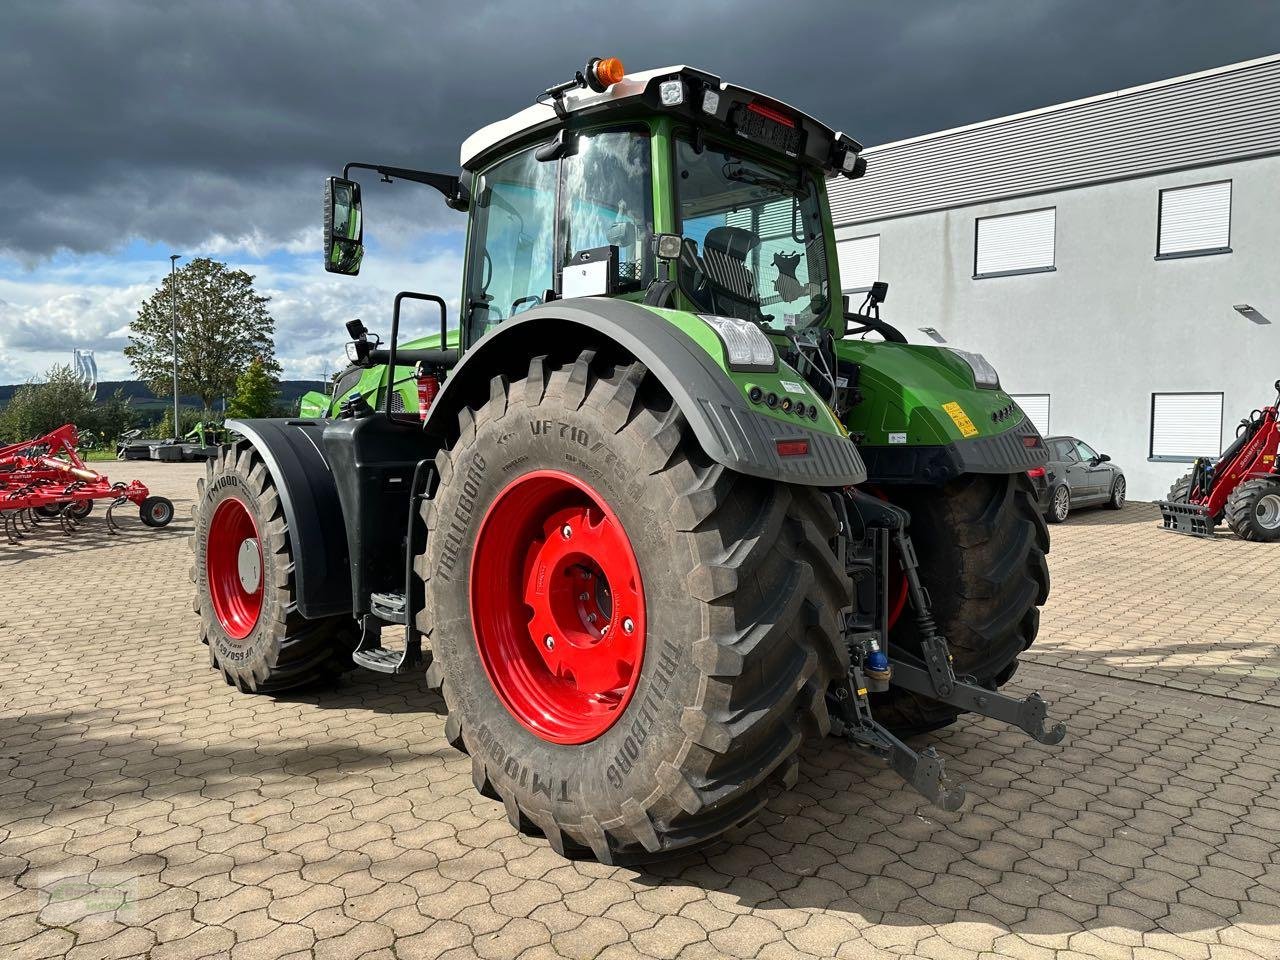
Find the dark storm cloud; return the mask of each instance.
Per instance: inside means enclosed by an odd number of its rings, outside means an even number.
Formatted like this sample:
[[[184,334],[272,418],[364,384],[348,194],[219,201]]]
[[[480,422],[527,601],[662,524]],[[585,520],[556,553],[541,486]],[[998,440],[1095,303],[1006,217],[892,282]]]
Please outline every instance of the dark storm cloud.
[[[0,171],[5,185],[0,247],[30,260],[63,247],[76,251],[109,250],[134,237],[185,247],[216,236],[283,242],[316,225],[320,176],[352,158],[456,170],[458,145],[470,130],[526,106],[540,89],[569,75],[590,54],[618,54],[633,69],[686,61],[794,103],[870,144],[1257,56],[1280,49],[1280,17],[1265,3],[1135,2],[767,2],[627,4],[625,19],[606,3],[257,3],[45,2],[7,3],[0,15]],[[438,204],[403,200],[369,199],[391,216],[439,223],[446,215]]]

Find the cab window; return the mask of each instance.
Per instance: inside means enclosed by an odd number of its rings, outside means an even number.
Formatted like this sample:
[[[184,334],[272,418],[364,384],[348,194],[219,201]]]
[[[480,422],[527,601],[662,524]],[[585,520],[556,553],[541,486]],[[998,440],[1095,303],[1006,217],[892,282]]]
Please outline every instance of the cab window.
[[[525,151],[495,165],[480,176],[475,193],[471,260],[468,267],[467,302],[469,339],[472,343],[494,325],[541,302],[553,284],[552,245],[556,193],[557,163],[537,161],[532,150]]]
[[[562,160],[558,270],[562,269],[575,253],[611,245],[619,249],[619,292],[640,290],[653,278],[652,255],[652,194],[650,170],[650,144],[647,130],[640,128],[594,132],[578,137],[574,152]]]

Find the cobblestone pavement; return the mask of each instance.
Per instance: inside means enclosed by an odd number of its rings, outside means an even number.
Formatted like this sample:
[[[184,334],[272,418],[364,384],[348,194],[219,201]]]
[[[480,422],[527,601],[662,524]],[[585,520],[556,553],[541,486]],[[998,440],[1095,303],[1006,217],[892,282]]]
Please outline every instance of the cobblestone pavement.
[[[937,739],[955,774],[969,783],[970,800],[959,814],[940,813],[835,741],[808,748],[796,790],[776,798],[761,821],[709,852],[642,872],[560,860],[543,842],[515,835],[498,804],[473,792],[467,760],[445,745],[439,702],[415,679],[355,675],[341,689],[280,698],[239,696],[208,670],[189,615],[187,499],[198,467],[129,464],[113,473],[137,475],[179,502],[179,521],[159,532],[131,523],[125,535],[110,539],[91,521],[74,542],[50,531],[0,553],[0,957],[300,958],[537,957],[1022,957],[1039,959],[1280,958],[1280,711],[1275,677],[1280,547],[1176,538],[1155,532],[1151,507],[1085,515],[1055,532],[1054,591],[1038,651],[1015,684],[1043,689],[1071,727],[1064,745],[1044,748],[989,721],[965,721]]]

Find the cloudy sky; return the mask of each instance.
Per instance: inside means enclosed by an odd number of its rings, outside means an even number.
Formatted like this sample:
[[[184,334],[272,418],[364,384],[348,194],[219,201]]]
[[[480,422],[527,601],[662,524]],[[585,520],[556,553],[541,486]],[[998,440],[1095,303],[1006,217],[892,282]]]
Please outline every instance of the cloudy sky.
[[[320,377],[341,353],[343,321],[361,315],[373,329],[386,326],[391,295],[401,287],[439,292],[455,302],[460,283],[463,220],[430,191],[410,184],[370,185],[365,193],[367,255],[360,278],[328,276],[319,261],[322,178],[350,159],[457,172],[457,148],[468,131],[521,109],[543,88],[570,75],[591,55],[618,55],[631,70],[687,62],[795,104],[870,145],[1278,52],[1280,20],[1274,3],[1202,1],[888,0],[645,3],[518,2],[197,2],[6,0],[0,19],[0,384],[21,381],[70,358],[72,347],[95,348],[102,380],[130,376],[120,351],[140,301],[155,289],[172,253],[213,256],[254,273],[277,322],[277,351],[288,377]]]

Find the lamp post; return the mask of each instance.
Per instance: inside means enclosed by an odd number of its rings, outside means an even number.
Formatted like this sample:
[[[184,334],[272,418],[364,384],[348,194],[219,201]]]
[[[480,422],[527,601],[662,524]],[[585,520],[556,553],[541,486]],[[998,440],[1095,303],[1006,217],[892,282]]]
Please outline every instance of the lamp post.
[[[176,269],[176,261],[181,256],[173,253],[170,257],[171,265],[171,314],[172,336],[173,372],[173,427],[175,440],[180,439],[178,368],[178,341],[176,315],[176,298],[177,294],[175,273]]]

